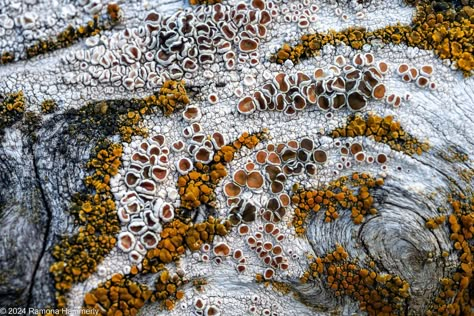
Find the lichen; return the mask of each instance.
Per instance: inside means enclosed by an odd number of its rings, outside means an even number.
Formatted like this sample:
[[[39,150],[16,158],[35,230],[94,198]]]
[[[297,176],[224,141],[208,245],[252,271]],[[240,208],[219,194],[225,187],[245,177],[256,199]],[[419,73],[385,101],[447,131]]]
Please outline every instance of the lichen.
[[[177,218],[165,226],[160,234],[161,240],[155,248],[148,251],[142,263],[143,267],[141,273],[156,273],[163,270],[165,264],[176,261],[184,254],[187,249],[194,251],[198,251],[203,243],[212,243],[215,235],[224,236],[229,232],[231,226],[230,222],[208,217],[207,220],[201,223],[185,223]]]
[[[339,32],[332,30],[326,33],[305,34],[301,38],[300,43],[293,47],[286,44],[274,55],[273,60],[280,63],[290,60],[297,64],[301,58],[307,58],[317,55],[324,45],[328,44],[333,45],[343,43],[355,49],[361,49],[365,44],[369,44],[376,40],[396,44],[404,43],[409,46],[427,50],[432,50],[442,59],[449,59],[456,63],[457,67],[467,76],[471,75],[474,68],[474,59],[472,52],[474,34],[471,25],[474,21],[474,9],[468,5],[453,9],[446,9],[438,12],[428,3],[418,3],[416,14],[411,25],[403,25],[399,24],[368,32],[365,28],[355,27],[348,28]]]
[[[251,134],[244,132],[239,138],[230,145],[224,146],[214,154],[212,161],[208,164],[196,163],[193,170],[187,174],[179,177],[178,182],[179,193],[181,197],[181,207],[190,210],[198,207],[202,204],[213,206],[215,199],[214,190],[221,179],[227,175],[225,165],[234,159],[235,153],[244,146],[250,149],[254,148],[265,135],[265,132]]]
[[[65,307],[66,301],[64,295],[72,287],[73,283],[84,281],[93,273],[106,254],[115,246],[116,242],[115,236],[120,229],[115,204],[110,188],[110,178],[118,173],[121,164],[122,146],[108,141],[103,141],[98,143],[87,166],[93,170],[92,175],[86,177],[84,182],[88,190],[87,194],[78,195],[74,197],[70,212],[80,226],[77,234],[62,239],[58,244],[53,247],[52,254],[55,260],[50,269],[55,281],[57,307]]]
[[[103,283],[93,290],[85,294],[84,299],[84,304],[83,308],[84,312],[90,313],[94,312],[101,315],[128,315],[132,316],[137,315],[138,311],[149,300],[153,293],[146,285],[137,283],[128,277],[120,274],[115,274],[110,279]]]
[[[24,96],[23,91],[20,91],[15,93],[11,93],[4,96],[0,96],[0,137],[2,132],[5,127],[9,127],[21,119],[25,110],[25,100]]]
[[[350,210],[351,214],[351,218],[354,224],[360,224],[364,221],[364,217],[368,215],[374,215],[378,213],[373,204],[374,200],[370,192],[372,190],[383,185],[384,182],[382,178],[376,179],[365,173],[353,173],[351,177],[344,176],[330,182],[327,186],[323,186],[315,190],[309,190],[299,189],[292,195],[292,203],[296,206],[292,223],[295,228],[296,234],[300,236],[304,234],[307,219],[311,212],[325,211],[325,222],[330,222],[337,219],[340,215],[339,212],[344,209]],[[356,195],[355,188],[359,188]]]
[[[302,283],[317,279],[323,279],[324,285],[332,291],[336,297],[345,296],[351,297],[359,302],[359,307],[362,311],[366,311],[370,315],[398,315],[404,311],[406,301],[410,296],[408,282],[395,275],[379,273],[375,268],[375,264],[373,262],[366,268],[350,258],[345,249],[340,245],[336,245],[335,250],[322,257],[316,257],[301,279]]]
[[[375,141],[389,145],[394,150],[399,151],[411,156],[415,154],[420,155],[429,149],[429,144],[426,142],[421,142],[417,139],[405,131],[401,126],[400,122],[396,121],[393,116],[382,117],[375,115],[369,115],[365,117],[358,115],[356,115],[349,118],[345,127],[335,129],[330,134],[333,138],[344,137],[353,137],[364,136],[372,138]]]
[[[57,108],[57,104],[55,100],[49,99],[45,99],[41,104],[41,111],[46,114],[49,114],[54,112]]]
[[[81,39],[96,35],[102,31],[110,28],[120,21],[120,8],[115,4],[109,4],[107,10],[109,16],[102,18],[98,15],[94,15],[92,19],[85,24],[76,28],[69,24],[63,31],[53,38],[47,39],[45,40],[41,39],[36,43],[25,48],[24,56],[18,56],[22,59],[28,59],[56,50],[68,47],[72,45]],[[16,61],[14,52],[3,52],[0,60],[0,64],[4,64]]]
[[[87,105],[79,111],[84,117],[82,124],[85,128],[93,128],[96,126],[101,126],[107,131],[107,135],[112,135],[119,134],[124,142],[130,142],[132,136],[141,136],[146,137],[148,133],[141,123],[144,117],[160,110],[163,114],[168,116],[176,110],[181,108],[190,102],[184,86],[184,81],[177,81],[169,80],[164,82],[159,91],[151,95],[141,99],[135,98],[128,100],[116,100],[92,102]]]
[[[440,278],[441,289],[427,312],[427,315],[469,315],[472,311],[472,307],[474,303],[472,295],[473,277],[473,254],[474,248],[473,244],[474,224],[474,196],[460,193],[452,193],[447,201],[452,213],[447,218],[447,223],[450,233],[450,239],[453,244],[454,251],[458,256],[460,262],[451,277]]]

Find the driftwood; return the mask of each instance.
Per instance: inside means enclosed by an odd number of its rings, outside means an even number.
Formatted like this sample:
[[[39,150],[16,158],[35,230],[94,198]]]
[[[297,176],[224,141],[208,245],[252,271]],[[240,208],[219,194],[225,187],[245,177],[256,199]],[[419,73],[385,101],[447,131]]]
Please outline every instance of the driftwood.
[[[372,53],[376,60],[385,60],[392,70],[384,79],[388,91],[410,99],[396,109],[383,101],[370,101],[362,116],[370,111],[382,117],[393,115],[407,133],[421,143],[426,142],[430,147],[419,154],[391,148],[389,144],[375,141],[373,137],[341,138],[341,142],[361,142],[368,157],[383,153],[389,157],[386,164],[353,163],[350,167],[338,167],[341,155],[330,132],[344,126],[354,114],[346,108],[326,113],[311,106],[291,117],[277,111],[258,111],[247,116],[238,112],[237,106],[242,97],[257,91],[277,73],[295,74],[298,70],[312,75],[316,67],[326,67],[338,55],[345,55],[348,61],[358,52],[344,45],[325,46],[319,56],[304,60],[299,65],[269,63],[270,57],[283,43],[299,38],[300,29],[275,20],[258,50],[263,62],[257,67],[239,65],[232,71],[226,71],[221,58],[211,65],[200,65],[196,74],[184,80],[192,106],[197,106],[202,112],[200,123],[206,135],[220,131],[230,143],[245,131],[254,132],[268,129],[267,138],[255,149],[243,149],[227,167],[229,175],[216,186],[216,204],[201,207],[193,211],[192,220],[201,222],[211,212],[217,217],[227,217],[230,213],[223,190],[236,170],[243,168],[248,159],[254,160],[256,152],[268,144],[276,144],[309,137],[328,153],[328,162],[314,176],[291,176],[284,190],[292,197],[294,183],[307,190],[322,188],[338,177],[366,172],[384,179],[384,184],[371,192],[377,214],[366,216],[361,224],[354,224],[349,211],[339,207],[339,219],[325,223],[325,212],[311,212],[306,220],[304,233],[297,236],[292,220],[296,204],[291,204],[280,227],[286,238],[281,244],[289,262],[289,271],[275,271],[273,288],[283,283],[285,291],[278,291],[255,280],[255,275],[265,272],[266,266],[249,247],[235,226],[226,237],[216,237],[215,243],[225,241],[232,250],[241,249],[248,260],[246,273],[236,272],[236,261],[228,258],[220,264],[202,259],[202,253],[187,251],[177,265],[191,282],[183,286],[185,296],[172,311],[164,310],[159,303],[147,303],[141,311],[143,315],[157,314],[192,315],[196,298],[202,298],[220,310],[221,315],[248,315],[253,305],[259,314],[267,309],[279,315],[325,315],[333,312],[343,315],[361,311],[359,302],[350,296],[337,296],[328,287],[322,275],[301,283],[301,278],[315,257],[323,257],[334,250],[337,244],[344,247],[352,261],[365,268],[373,260],[377,273],[398,276],[409,284],[409,298],[404,298],[398,314],[421,315],[431,308],[441,288],[440,279],[451,278],[460,265],[459,252],[454,248],[449,223],[444,223],[434,230],[426,227],[428,219],[453,213],[449,196],[472,196],[472,163],[470,156],[474,149],[471,126],[474,119],[474,82],[440,59],[432,52],[391,44],[367,47],[363,51]],[[67,61],[70,55],[82,50],[89,50],[82,39],[72,46],[30,59],[0,66],[0,93],[4,95],[22,90],[25,96],[24,116],[3,128],[0,137],[0,306],[45,308],[56,306],[54,280],[49,270],[54,261],[51,250],[62,238],[77,233],[79,226],[70,212],[72,195],[85,191],[84,178],[91,173],[86,165],[97,142],[105,137],[119,142],[117,130],[111,127],[119,118],[112,114],[98,124],[86,123],[90,112],[80,110],[95,102],[141,98],[159,90],[160,85],[131,90],[100,82],[95,88],[70,79],[85,72]],[[116,247],[101,264],[108,269],[105,277],[95,274],[83,283],[75,284],[67,297],[71,308],[80,308],[86,293],[131,265],[126,254]],[[184,110],[166,117],[159,111],[149,114],[141,123],[151,131],[165,135],[171,142],[182,138],[181,131],[192,124],[181,117]],[[431,80],[438,85],[435,90],[423,89],[401,81],[395,70],[402,62],[414,67],[430,64],[434,70]],[[143,17],[151,8],[143,9],[140,1],[121,5],[124,15],[119,23],[103,33],[106,37],[139,26]],[[384,26],[380,16],[386,14],[387,21],[397,21],[396,12],[384,12],[384,3],[372,3],[362,23],[368,27]],[[316,31],[324,31],[330,28],[342,29],[332,9],[325,7],[324,1],[321,5],[321,23]],[[175,153],[170,164],[171,180],[161,185],[168,199],[178,180],[175,164],[181,156]],[[263,209],[269,195],[268,190],[249,193],[244,197]],[[156,11],[171,15],[184,3],[180,1],[169,1],[155,6]],[[415,8],[404,6],[400,9],[399,22],[408,23]],[[53,113],[41,112],[41,102],[52,98],[58,105]],[[71,22],[76,26],[87,20],[90,12],[80,10]],[[132,151],[143,138],[134,135],[131,145],[123,141],[124,148]],[[116,201],[123,186],[124,165],[114,182],[122,185],[115,193]],[[156,276],[137,276],[136,280],[151,285]],[[192,280],[205,279],[202,292],[196,290]],[[251,230],[255,233],[265,222],[258,218]],[[54,9],[41,6],[38,12],[47,16]],[[213,93],[220,99],[215,105],[207,98]],[[355,14],[354,7],[341,5],[350,14]],[[243,95],[236,96],[235,88],[243,89]],[[51,28],[60,31],[66,25],[58,25]],[[17,55],[21,57],[21,48],[15,47]],[[130,161],[130,154],[125,150],[124,157]],[[174,263],[167,267],[176,272]]]

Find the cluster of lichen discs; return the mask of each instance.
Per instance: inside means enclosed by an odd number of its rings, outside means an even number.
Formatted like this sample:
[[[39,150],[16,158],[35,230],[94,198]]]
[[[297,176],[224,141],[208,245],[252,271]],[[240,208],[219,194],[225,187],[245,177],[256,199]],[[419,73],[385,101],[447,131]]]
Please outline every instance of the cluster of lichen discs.
[[[180,256],[184,254],[187,249],[194,251],[199,250],[203,243],[211,243],[216,235],[222,236],[226,236],[231,226],[230,221],[224,221],[210,217],[206,221],[199,223],[185,223],[178,219],[166,224],[160,234],[161,239],[156,247],[148,251],[142,263],[142,269],[141,273],[156,273],[160,271],[164,268],[164,264],[178,260]]]
[[[359,307],[362,311],[366,311],[370,315],[398,315],[402,314],[406,303],[406,299],[409,298],[409,285],[406,281],[395,275],[377,273],[375,269],[375,263],[371,262],[369,268],[363,268],[355,261],[349,260],[348,254],[342,246],[336,244],[336,249],[332,252],[323,257],[317,257],[310,265],[309,270],[305,272],[303,276],[300,280],[303,283],[316,279],[323,279],[326,286],[337,296],[348,296],[356,299],[359,303]]]
[[[62,31],[56,37],[44,40],[43,39],[25,49],[25,56],[20,56],[20,58],[26,58],[28,59],[51,51],[68,47],[72,45],[79,40],[99,34],[103,30],[109,29],[114,25],[118,23],[122,15],[122,12],[120,8],[117,4],[109,3],[107,9],[107,16],[101,19],[98,15],[94,15],[92,20],[87,23],[76,28],[71,25],[69,25]],[[2,53],[0,60],[0,64],[6,64],[15,61],[15,53],[6,51]]]
[[[70,211],[80,226],[77,234],[65,238],[53,247],[52,254],[56,261],[50,266],[50,271],[53,275],[55,283],[57,303],[58,307],[66,307],[64,294],[71,288],[73,283],[84,281],[95,272],[97,266],[116,244],[116,235],[120,230],[120,225],[117,217],[114,199],[110,189],[110,178],[117,174],[121,164],[122,146],[107,141],[97,144],[93,157],[86,165],[95,172],[90,176],[86,177],[85,183],[91,194],[78,195],[73,198],[73,204]]]
[[[77,234],[62,240],[53,249],[52,255],[57,261],[51,265],[50,270],[54,277],[58,307],[63,307],[67,304],[64,295],[74,283],[84,281],[94,272],[104,257],[116,244],[116,235],[120,230],[114,199],[110,189],[110,179],[117,174],[121,164],[122,146],[108,141],[102,141],[97,145],[87,166],[93,170],[93,174],[85,178],[86,187],[90,193],[74,196],[71,212],[80,226]],[[143,99],[132,99],[130,103],[132,110],[118,115],[113,124],[112,129],[107,132],[112,134],[119,133],[123,141],[130,142],[133,135],[143,135],[147,133],[139,125],[143,116],[152,112],[155,107],[160,108],[165,114],[169,114],[181,105],[189,103],[189,99],[184,88],[184,82],[166,81],[159,92]],[[113,111],[105,101],[87,106],[84,110],[86,114],[90,112],[94,115],[87,116],[91,122],[95,120],[102,121],[101,116]],[[50,112],[54,107],[54,101],[47,100],[42,105],[44,112]],[[111,105],[123,112],[123,107],[112,101]]]
[[[375,115],[369,115],[365,118],[359,115],[356,115],[349,118],[347,123],[344,127],[333,130],[330,134],[333,138],[344,137],[351,137],[364,136],[373,138],[376,142],[380,142],[388,145],[394,150],[399,151],[411,156],[411,155],[416,154],[420,155],[429,149],[428,143],[419,141],[408,133],[401,127],[400,122],[394,120],[393,116],[382,117]]]
[[[177,273],[173,275],[165,268],[165,264],[176,261],[185,253],[186,249],[193,251],[200,249],[203,243],[212,243],[215,235],[226,236],[231,226],[230,222],[218,220],[210,217],[204,222],[187,224],[178,219],[166,224],[161,233],[161,239],[159,243],[154,249],[150,249],[143,260],[141,267],[135,266],[131,268],[130,275],[124,276],[120,274],[116,274],[109,280],[85,295],[84,300],[84,307],[88,309],[95,309],[102,315],[136,315],[139,310],[145,303],[159,301],[164,309],[170,310],[174,308],[176,302],[184,297],[184,292],[178,289],[188,282],[185,278],[183,270],[178,269]],[[156,280],[154,289],[149,289],[145,286],[132,281],[133,276],[148,273],[161,273]]]
[[[301,38],[300,43],[292,47],[286,43],[275,55],[272,60],[281,63],[290,60],[295,63],[299,62],[300,58],[306,58],[316,56],[325,44],[335,45],[341,42],[355,49],[361,49],[365,44],[369,44],[374,40],[380,40],[384,42],[397,44],[404,43],[412,47],[417,47],[421,49],[433,50],[442,59],[449,59],[455,62],[458,68],[462,70],[465,75],[471,75],[474,68],[473,48],[474,44],[474,31],[472,27],[474,20],[474,9],[470,6],[466,5],[455,9],[447,7],[439,12],[435,11],[430,3],[424,3],[417,6],[416,14],[411,25],[392,25],[373,31],[368,31],[363,28],[349,28],[338,32],[331,30],[326,33],[305,34]]]
[[[219,182],[227,175],[226,164],[234,159],[234,154],[243,146],[252,149],[259,143],[261,139],[265,137],[265,132],[255,134],[251,134],[244,132],[239,138],[230,145],[224,146],[214,154],[212,161],[208,164],[196,163],[194,170],[185,175],[178,177],[178,184],[179,194],[181,198],[181,207],[185,209],[193,209],[203,204],[207,204],[211,205],[215,200],[214,190]]]
[[[346,209],[351,211],[351,217],[355,225],[364,222],[364,217],[370,214],[373,215],[378,212],[373,206],[373,197],[369,190],[382,186],[385,181],[381,178],[376,179],[365,173],[353,173],[350,178],[345,176],[330,182],[328,185],[315,190],[298,190],[292,197],[292,202],[296,206],[292,223],[298,235],[304,234],[305,230],[306,219],[311,212],[325,211],[325,222],[330,222],[338,218],[340,209]],[[358,194],[348,186],[358,188]]]

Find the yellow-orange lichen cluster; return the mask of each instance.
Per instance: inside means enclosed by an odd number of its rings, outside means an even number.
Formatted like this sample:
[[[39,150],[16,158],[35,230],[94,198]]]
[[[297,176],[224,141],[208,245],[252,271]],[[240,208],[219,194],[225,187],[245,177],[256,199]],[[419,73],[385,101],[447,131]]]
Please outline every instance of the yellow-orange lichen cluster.
[[[45,99],[41,104],[41,109],[42,113],[49,114],[55,111],[57,107],[57,102],[51,99]]]
[[[83,308],[84,312],[91,313],[96,312],[101,315],[128,315],[130,316],[137,315],[140,309],[148,302],[152,302],[161,301],[164,308],[171,311],[174,307],[176,302],[184,297],[184,292],[177,289],[187,282],[182,275],[177,274],[171,275],[167,269],[163,269],[161,273],[155,282],[155,289],[150,289],[146,285],[137,283],[131,279],[134,273],[130,276],[125,276],[121,274],[116,274],[93,290],[85,294],[83,304]]]
[[[113,23],[114,21],[115,23],[119,21],[121,17],[121,9],[118,4],[114,3],[109,3],[107,6],[107,13]]]
[[[345,176],[330,182],[327,186],[314,190],[298,190],[292,197],[292,201],[296,206],[292,223],[295,228],[297,234],[300,235],[305,232],[305,221],[311,211],[315,212],[324,211],[326,216],[324,222],[329,222],[339,217],[338,209],[347,209],[351,211],[351,218],[355,224],[359,224],[363,222],[365,216],[369,214],[375,215],[377,211],[373,206],[373,199],[369,190],[383,185],[384,182],[382,178],[375,179],[368,174],[364,173],[353,173],[351,178]],[[359,187],[357,195],[351,187]]]
[[[288,45],[290,44],[285,43],[278,51],[273,58],[277,63],[283,63],[287,60],[291,60],[293,63],[297,63],[301,60],[299,59],[306,56],[305,51],[305,47],[304,45],[300,43],[294,46]],[[314,47],[315,52],[316,51],[316,47]]]
[[[374,141],[384,143],[388,145],[394,150],[402,152],[408,155],[416,154],[420,155],[429,149],[428,143],[419,141],[408,133],[401,127],[400,122],[394,120],[392,116],[381,117],[376,115],[370,115],[365,118],[359,115],[356,115],[349,118],[346,126],[333,130],[330,134],[333,138],[342,137],[351,137],[364,136],[373,138]]]
[[[184,86],[184,81],[178,81],[168,80],[163,83],[163,85],[158,92],[142,99],[132,99],[131,101],[133,110],[119,116],[119,132],[123,141],[130,142],[133,135],[147,136],[147,132],[143,127],[139,126],[143,116],[151,113],[156,108],[161,109],[165,115],[169,115],[181,106],[188,104],[190,101]]]
[[[129,278],[120,274],[114,274],[112,278],[101,284],[95,289],[85,295],[84,300],[84,305],[83,309],[91,313],[95,311],[101,315],[128,315],[132,316],[137,315],[139,309],[149,300],[153,293],[146,285],[139,284],[133,281]]]
[[[1,103],[0,104],[0,129],[9,126],[22,118],[23,114],[25,110],[25,100],[23,92],[19,90],[19,92],[8,94],[4,96],[0,96]]]
[[[197,223],[185,223],[177,218],[170,223],[165,225],[160,235],[161,239],[156,248],[149,250],[142,263],[142,273],[156,273],[164,268],[164,264],[169,263],[178,259],[180,255],[184,254],[186,249],[193,251],[199,250],[203,243],[212,243],[215,235],[223,236],[227,234],[230,229],[231,225],[229,221],[223,221],[210,217],[205,222]]]
[[[409,284],[399,277],[394,275],[377,273],[374,268],[376,263],[371,262],[369,268],[363,268],[357,263],[350,260],[348,254],[342,246],[336,244],[336,249],[332,252],[323,257],[318,257],[311,263],[308,271],[306,271],[300,281],[305,283],[316,278],[320,278],[324,280],[326,286],[332,290],[336,296],[350,296],[358,301],[360,309],[367,312],[370,315],[400,315],[403,311],[405,301],[409,296]]]
[[[96,146],[94,155],[88,163],[88,167],[95,171],[85,179],[86,187],[93,193],[74,197],[71,213],[80,226],[77,234],[65,238],[53,247],[52,254],[56,261],[51,265],[50,270],[54,277],[58,307],[65,307],[66,302],[63,295],[71,288],[73,283],[86,280],[94,271],[105,255],[115,246],[116,240],[115,235],[120,231],[120,224],[117,217],[114,199],[110,189],[110,178],[118,173],[121,164],[122,146],[108,141],[103,141]]]
[[[157,279],[155,283],[155,290],[151,299],[152,302],[161,301],[164,308],[171,311],[174,307],[176,301],[182,299],[184,296],[184,292],[177,289],[184,283],[181,276],[177,274],[171,275],[168,270],[164,269],[161,273]]]
[[[459,195],[450,197],[448,201],[452,209],[452,213],[448,218],[448,224],[450,231],[450,238],[453,243],[453,247],[459,254],[460,265],[450,278],[443,278],[440,280],[441,286],[441,291],[426,315],[471,315],[474,307],[474,297],[472,294],[474,284],[473,275],[473,255],[474,247],[473,243],[474,225],[474,196],[468,197],[460,193]]]
[[[429,229],[435,229],[437,228],[445,222],[446,218],[445,214],[428,219],[425,224],[425,226]]]
[[[355,49],[361,49],[363,45],[378,40],[388,43],[400,44],[405,43],[409,46],[432,50],[442,59],[450,59],[455,62],[465,75],[470,75],[474,69],[473,47],[474,43],[474,9],[470,6],[464,6],[456,10],[452,9],[436,12],[430,4],[423,3],[417,6],[417,12],[411,25],[392,25],[370,32],[363,28],[349,28],[339,32],[332,30],[326,33],[305,34],[301,38],[301,42],[293,47],[286,44],[275,54],[274,58],[276,62],[282,63],[287,60],[291,60],[295,63],[299,62],[300,58],[310,57],[318,54],[321,48],[326,44],[335,45],[339,43],[343,43]]]
[[[181,199],[181,207],[188,209],[193,209],[203,204],[207,204],[212,205],[215,200],[214,190],[221,179],[227,175],[227,171],[225,168],[225,164],[233,160],[236,152],[243,146],[251,149],[255,147],[265,135],[265,132],[251,134],[244,132],[239,138],[230,145],[224,146],[214,154],[213,159],[209,164],[196,163],[194,170],[185,175],[178,177],[178,184],[179,192]]]

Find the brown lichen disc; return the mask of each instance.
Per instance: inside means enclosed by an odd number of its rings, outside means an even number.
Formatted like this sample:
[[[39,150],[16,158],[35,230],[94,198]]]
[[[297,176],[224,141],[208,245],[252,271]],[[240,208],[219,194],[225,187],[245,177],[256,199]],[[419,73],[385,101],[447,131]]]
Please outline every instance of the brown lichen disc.
[[[265,1],[263,0],[252,0],[251,5],[252,7],[260,10],[264,10],[265,8]]]
[[[271,268],[267,268],[264,273],[264,278],[266,279],[270,279],[272,278],[274,274],[274,270]]]
[[[425,65],[421,67],[420,72],[423,75],[428,77],[431,76],[431,75],[433,71],[433,67],[430,65]]]
[[[262,164],[264,164],[266,161],[268,155],[266,151],[262,150],[261,150],[259,151],[258,151],[256,155],[256,159],[257,163]]]
[[[248,96],[241,99],[238,104],[238,111],[242,114],[250,114],[254,112],[256,108],[254,100],[252,97],[251,97]]]
[[[364,152],[360,152],[356,154],[355,157],[356,161],[361,162],[363,162],[364,161],[366,156]]]
[[[336,93],[338,94],[333,95],[332,107],[336,110],[341,109],[345,104],[346,106],[346,98],[345,94],[340,93]]]
[[[231,250],[229,246],[225,243],[220,243],[216,245],[215,245],[213,249],[214,254],[217,256],[227,256],[230,254]]]
[[[409,66],[407,64],[403,63],[402,64],[401,63],[397,69],[397,71],[399,75],[402,75],[408,72],[409,68]]]
[[[376,85],[373,90],[372,93],[373,98],[377,99],[375,100],[380,100],[384,98],[386,93],[386,88],[384,84],[380,83],[381,84]]]
[[[421,87],[422,88],[427,86],[429,82],[429,81],[426,77],[422,76],[419,76],[416,81],[417,86]]]
[[[233,176],[233,179],[235,183],[241,186],[245,186],[247,181],[247,174],[244,169],[240,169],[236,171]]]
[[[240,41],[239,47],[242,52],[246,52],[246,53],[255,51],[258,47],[258,43],[254,40],[247,38]]]
[[[377,162],[381,164],[382,164],[386,163],[387,159],[387,156],[384,154],[379,154],[377,157]]]
[[[313,153],[313,157],[315,162],[320,163],[325,163],[327,160],[327,153],[323,150],[315,150]]]
[[[290,202],[290,198],[288,194],[284,193],[283,193],[279,195],[279,199],[280,201],[282,206],[288,206]]]
[[[378,62],[378,67],[379,71],[383,74],[386,74],[387,73],[389,68],[387,63],[383,61],[379,61],[381,62]]]
[[[330,103],[328,97],[324,95],[320,95],[318,98],[317,103],[318,107],[322,110],[329,110],[330,106]]]
[[[350,147],[351,154],[355,155],[356,154],[362,151],[363,149],[362,145],[359,143],[353,143]]]
[[[258,189],[262,187],[264,183],[264,179],[260,172],[258,171],[253,171],[249,173],[247,177],[247,186],[252,189]]]
[[[229,197],[235,197],[239,196],[241,192],[241,188],[237,185],[236,185],[232,182],[228,182],[224,187],[224,193]]]
[[[349,94],[348,99],[348,105],[351,109],[355,111],[359,111],[365,108],[367,104],[367,102],[365,98],[358,92],[353,92]]]
[[[186,119],[191,120],[193,120],[199,117],[200,113],[200,109],[194,106],[189,106],[183,113],[183,115]]]

